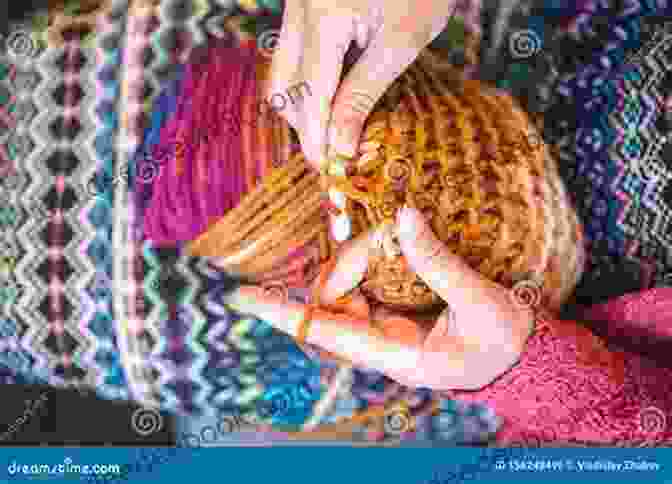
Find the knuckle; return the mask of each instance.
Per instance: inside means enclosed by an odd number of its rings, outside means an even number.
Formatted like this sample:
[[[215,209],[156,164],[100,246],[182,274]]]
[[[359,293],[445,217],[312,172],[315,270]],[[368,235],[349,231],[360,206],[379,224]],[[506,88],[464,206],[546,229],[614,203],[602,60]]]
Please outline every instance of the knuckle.
[[[338,121],[349,123],[355,122],[359,123],[363,123],[367,116],[374,108],[376,101],[371,95],[361,91],[352,91],[345,94],[338,100],[335,115]]]

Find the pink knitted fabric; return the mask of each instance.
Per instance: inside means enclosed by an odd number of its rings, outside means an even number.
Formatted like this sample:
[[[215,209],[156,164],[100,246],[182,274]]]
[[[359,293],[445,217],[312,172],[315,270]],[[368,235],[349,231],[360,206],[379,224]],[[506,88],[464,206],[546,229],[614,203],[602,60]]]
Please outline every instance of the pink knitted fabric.
[[[611,300],[606,303],[589,307],[582,313],[582,318],[589,320],[608,321],[611,332],[610,336],[617,336],[631,332],[633,328],[639,328],[646,329],[650,332],[655,332],[655,337],[672,341],[672,287],[647,290],[630,294]]]
[[[647,357],[631,352],[605,346],[604,340],[577,322],[548,319],[538,320],[536,331],[530,338],[518,365],[482,390],[473,392],[456,391],[447,393],[457,399],[487,403],[505,421],[497,437],[498,443],[505,444],[521,443],[527,446],[546,444],[585,443],[616,445],[672,445],[672,369],[663,367]],[[668,333],[672,320],[671,306],[672,296],[670,290],[652,292],[630,301],[630,312],[636,307],[648,312],[644,307],[656,305],[668,315],[659,317],[657,323],[661,333]]]
[[[582,320],[590,321],[591,328],[598,334],[626,349],[652,357],[661,361],[672,361],[670,357],[670,350],[672,346],[672,287],[654,289],[630,294],[611,300],[606,303],[589,307],[581,315]]]

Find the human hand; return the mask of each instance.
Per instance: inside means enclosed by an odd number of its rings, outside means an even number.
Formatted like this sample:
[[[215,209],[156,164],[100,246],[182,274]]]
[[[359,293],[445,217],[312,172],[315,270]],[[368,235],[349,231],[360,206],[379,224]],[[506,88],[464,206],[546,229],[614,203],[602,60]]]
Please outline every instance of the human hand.
[[[457,1],[425,0],[346,0],[335,2],[328,0],[288,0],[285,7],[281,32],[272,62],[268,96],[272,105],[272,94],[286,91],[299,83],[306,83],[310,88],[310,94],[299,103],[286,106],[280,113],[298,133],[304,153],[312,166],[317,169],[324,167],[325,160],[338,155],[354,157],[365,120],[378,100],[397,77],[401,75],[427,45],[445,28]],[[352,41],[364,52],[341,83],[345,55]]]
[[[383,308],[373,311],[357,288],[365,276],[375,233],[370,231],[344,245],[338,256],[334,270],[319,290],[320,309],[313,311],[306,342],[348,359],[355,364],[377,370],[407,386],[430,388],[436,390],[479,389],[516,364],[534,324],[534,315],[531,309],[521,308],[504,287],[487,280],[450,251],[435,235],[418,210],[403,208],[396,223],[400,248],[409,265],[449,306],[437,319],[417,316],[410,318]],[[254,315],[296,338],[306,311],[305,305],[285,300],[257,286],[243,286],[232,293],[228,302],[237,311]],[[342,302],[347,293],[347,303]]]

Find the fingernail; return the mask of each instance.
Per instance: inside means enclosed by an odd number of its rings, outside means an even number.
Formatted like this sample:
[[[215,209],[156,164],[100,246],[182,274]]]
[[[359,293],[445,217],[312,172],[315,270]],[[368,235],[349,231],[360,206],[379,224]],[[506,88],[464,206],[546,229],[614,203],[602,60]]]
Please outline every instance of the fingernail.
[[[352,158],[355,156],[359,139],[359,133],[356,126],[349,124],[344,124],[340,125],[332,125],[330,129],[328,138],[329,142],[330,157],[341,156],[348,158]]]
[[[404,205],[398,214],[398,228],[399,234],[402,238],[407,240],[413,238],[417,232],[417,220],[418,214],[416,210],[406,205]]]
[[[352,225],[349,216],[345,214],[339,216],[331,218],[331,224],[332,234],[334,238],[337,242],[343,242],[348,241],[352,233]]]

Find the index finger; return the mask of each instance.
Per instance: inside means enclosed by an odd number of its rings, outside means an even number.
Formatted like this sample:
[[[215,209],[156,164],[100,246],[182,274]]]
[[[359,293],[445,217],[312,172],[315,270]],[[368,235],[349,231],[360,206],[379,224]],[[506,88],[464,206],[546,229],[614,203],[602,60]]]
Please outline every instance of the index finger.
[[[474,307],[489,299],[483,298],[487,293],[499,288],[473,269],[460,257],[451,252],[436,236],[420,212],[413,208],[405,207],[399,211],[398,222],[398,235],[400,247],[410,266],[430,288],[459,312],[461,306],[468,312],[473,312]]]
[[[326,304],[334,303],[337,299],[346,294],[359,285],[366,273],[375,234],[375,230],[371,229],[356,238],[345,243],[336,255],[337,261],[325,284],[320,290],[319,296],[321,301]]]
[[[322,168],[326,161],[327,151],[327,131],[331,116],[333,100],[339,84],[346,51],[355,34],[353,21],[345,15],[327,15],[325,10],[315,9],[308,12],[304,50],[301,70],[303,77],[314,92],[302,101],[298,117],[299,135],[304,153],[312,166]]]
[[[305,317],[310,315],[310,325],[305,342],[324,349],[331,353],[341,355],[357,365],[368,367],[389,375],[413,375],[417,373],[421,350],[418,346],[410,346],[394,340],[386,338],[371,328],[369,321],[346,314],[337,314],[316,308],[311,315],[306,313],[307,305],[284,300],[278,296],[268,295],[263,288],[255,286],[241,286],[228,295],[225,302],[238,311],[245,314],[252,314],[293,337],[298,337]]]
[[[459,317],[459,331],[465,340],[477,343],[485,351],[500,351],[504,344],[516,349],[526,340],[534,324],[534,316],[532,310],[519,308],[513,303],[508,291],[502,286],[489,280],[473,269],[460,257],[451,252],[434,234],[431,228],[417,210],[405,207],[399,213],[399,240],[401,248],[411,267],[434,292],[447,302]]]
[[[339,314],[315,308],[310,316],[310,323],[305,342],[321,348],[332,354],[344,357],[355,365],[377,370],[408,387],[425,387],[440,390],[469,387],[474,378],[466,372],[466,353],[462,346],[449,338],[444,341],[440,348],[434,347],[423,348],[422,331],[412,327],[414,323],[400,315],[386,318],[381,328],[376,329],[366,320],[350,314]],[[225,302],[241,313],[253,314],[278,329],[295,338],[299,337],[307,308],[304,304],[285,301],[281,296],[267,294],[264,289],[254,286],[241,286],[230,294]],[[471,355],[474,366],[482,365],[482,361],[477,360],[481,355]],[[406,326],[406,330],[394,327],[400,325]],[[501,353],[502,349],[497,349],[494,354]]]

